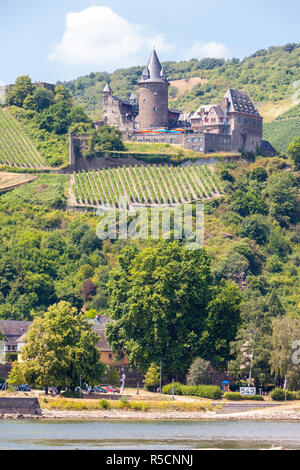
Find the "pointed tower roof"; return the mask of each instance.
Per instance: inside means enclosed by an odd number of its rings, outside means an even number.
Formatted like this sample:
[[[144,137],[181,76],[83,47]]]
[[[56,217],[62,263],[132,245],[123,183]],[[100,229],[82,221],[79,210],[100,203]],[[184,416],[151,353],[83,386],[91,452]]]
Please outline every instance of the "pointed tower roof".
[[[106,84],[103,90],[103,93],[112,93],[112,90],[109,84],[110,83],[106,83]]]
[[[148,63],[148,67],[150,74],[150,78],[160,78],[161,74],[162,67],[156,53],[155,49],[153,49],[153,51]]]
[[[148,62],[148,65],[144,68],[141,79],[141,82],[147,81],[151,81],[166,82],[167,80],[165,76],[163,68],[159,60],[156,52],[154,48],[153,51]]]

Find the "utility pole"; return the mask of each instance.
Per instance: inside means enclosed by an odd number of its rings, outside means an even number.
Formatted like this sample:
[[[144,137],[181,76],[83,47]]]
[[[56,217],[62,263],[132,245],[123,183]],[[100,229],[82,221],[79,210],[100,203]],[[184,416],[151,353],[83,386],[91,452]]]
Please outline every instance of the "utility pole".
[[[162,360],[160,360],[160,388],[159,390],[161,394],[162,392]]]

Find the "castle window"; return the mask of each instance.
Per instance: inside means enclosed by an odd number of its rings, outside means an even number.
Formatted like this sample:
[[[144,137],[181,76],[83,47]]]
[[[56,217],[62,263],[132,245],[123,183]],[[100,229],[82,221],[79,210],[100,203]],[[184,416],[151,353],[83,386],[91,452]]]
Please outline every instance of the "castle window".
[[[157,109],[155,106],[153,109],[156,113]]]
[[[158,94],[155,90],[154,95],[154,96],[158,96],[156,95]]]
[[[148,101],[145,99],[144,98],[143,103],[146,103]]]

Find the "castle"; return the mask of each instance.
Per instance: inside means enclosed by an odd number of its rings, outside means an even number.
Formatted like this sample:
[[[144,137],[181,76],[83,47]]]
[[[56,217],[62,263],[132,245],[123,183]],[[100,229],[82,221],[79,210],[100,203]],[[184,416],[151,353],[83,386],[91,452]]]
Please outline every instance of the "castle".
[[[108,83],[103,90],[102,97],[104,116],[104,123],[114,126],[122,131],[124,140],[139,142],[166,143],[181,145],[185,148],[205,153],[218,152],[235,152],[256,153],[262,146],[262,118],[252,102],[246,92],[229,89],[219,104],[201,105],[197,111],[187,115],[168,107],[168,93],[169,83],[154,49],[147,65],[144,69],[139,84],[139,97],[132,93],[128,102],[115,97]]]

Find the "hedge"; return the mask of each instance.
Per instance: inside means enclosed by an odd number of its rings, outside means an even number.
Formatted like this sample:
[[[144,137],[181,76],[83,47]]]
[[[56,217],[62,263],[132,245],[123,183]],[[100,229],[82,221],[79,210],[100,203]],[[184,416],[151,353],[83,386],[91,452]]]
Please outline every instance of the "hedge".
[[[238,392],[227,392],[224,394],[224,398],[228,400],[236,401],[241,400],[247,400],[264,401],[264,399],[262,395],[242,395]]]
[[[300,399],[300,391],[294,392],[293,392],[289,390],[285,390],[280,388],[276,388],[270,393],[270,397],[275,401],[285,401],[285,397],[286,395],[286,400],[293,400]]]
[[[218,386],[210,385],[206,385],[190,386],[181,384],[178,382],[173,382],[174,392],[175,395],[196,396],[206,398],[218,399],[222,397],[222,389]],[[172,383],[165,385],[162,389],[162,393],[167,394],[172,394]]]

